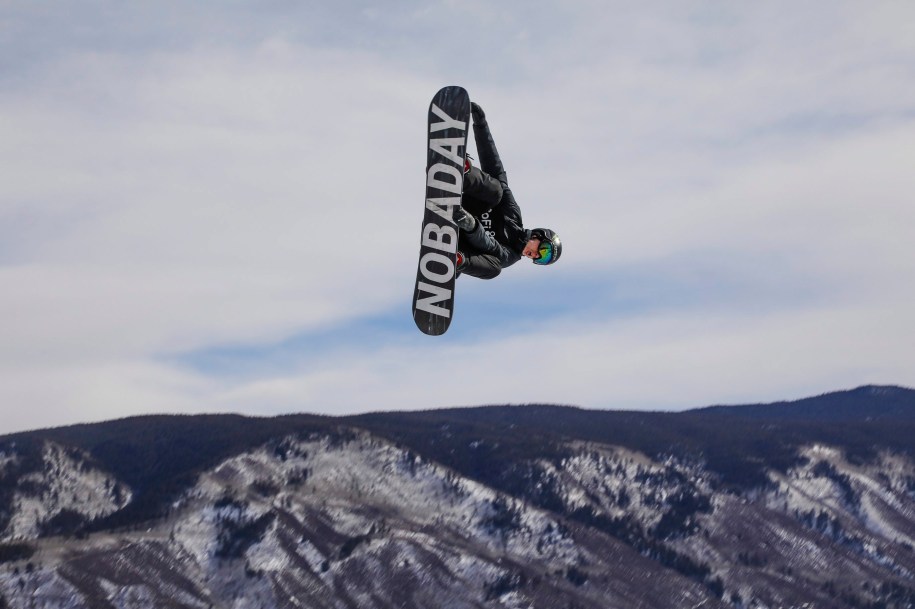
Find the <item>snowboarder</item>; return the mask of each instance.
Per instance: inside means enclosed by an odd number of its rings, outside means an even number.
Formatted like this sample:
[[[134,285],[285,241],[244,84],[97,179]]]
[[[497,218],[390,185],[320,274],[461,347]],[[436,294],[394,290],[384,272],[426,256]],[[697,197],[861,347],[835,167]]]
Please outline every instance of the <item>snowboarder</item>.
[[[498,153],[483,110],[477,103],[471,103],[474,135],[481,168],[470,165],[469,159],[465,164],[462,206],[455,210],[454,219],[460,231],[457,259],[457,271],[480,279],[490,279],[499,275],[502,269],[512,265],[523,257],[529,258],[537,265],[553,264],[561,256],[562,246],[559,237],[551,230],[543,228],[527,229],[523,227],[520,209],[508,185],[506,173]]]

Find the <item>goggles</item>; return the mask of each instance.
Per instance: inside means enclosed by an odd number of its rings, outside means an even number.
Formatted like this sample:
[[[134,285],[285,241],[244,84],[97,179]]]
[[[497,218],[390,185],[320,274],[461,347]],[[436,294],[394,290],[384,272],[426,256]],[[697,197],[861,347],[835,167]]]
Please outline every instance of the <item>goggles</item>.
[[[548,241],[542,241],[538,249],[538,257],[533,259],[533,264],[543,265],[547,265],[552,262],[554,253],[553,243]]]

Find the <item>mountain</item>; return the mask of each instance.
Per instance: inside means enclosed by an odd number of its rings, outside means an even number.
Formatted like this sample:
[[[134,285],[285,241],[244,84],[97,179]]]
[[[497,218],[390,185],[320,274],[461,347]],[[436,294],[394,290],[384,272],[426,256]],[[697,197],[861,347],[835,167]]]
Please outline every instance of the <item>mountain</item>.
[[[903,608],[915,605],[915,392],[901,387],[865,387],[792,402],[707,408],[679,413],[606,412],[551,405],[502,406],[335,417],[150,416],[16,434],[0,438],[0,609],[25,607],[74,609],[80,607],[266,608],[573,607],[581,608],[757,607]]]
[[[746,418],[803,421],[838,422],[887,421],[915,422],[915,390],[892,386],[879,386],[869,385],[849,391],[835,392],[795,401],[733,407],[719,406],[702,409],[697,412]]]

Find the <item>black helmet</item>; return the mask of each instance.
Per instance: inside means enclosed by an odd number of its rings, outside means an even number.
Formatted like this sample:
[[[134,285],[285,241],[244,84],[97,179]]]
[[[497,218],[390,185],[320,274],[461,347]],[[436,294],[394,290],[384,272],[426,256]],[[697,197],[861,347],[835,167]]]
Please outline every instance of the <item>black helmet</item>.
[[[562,244],[560,239],[556,233],[550,229],[540,228],[536,228],[531,231],[531,238],[540,240],[539,253],[539,257],[532,260],[534,263],[540,265],[548,265],[554,263],[560,258],[562,250]]]

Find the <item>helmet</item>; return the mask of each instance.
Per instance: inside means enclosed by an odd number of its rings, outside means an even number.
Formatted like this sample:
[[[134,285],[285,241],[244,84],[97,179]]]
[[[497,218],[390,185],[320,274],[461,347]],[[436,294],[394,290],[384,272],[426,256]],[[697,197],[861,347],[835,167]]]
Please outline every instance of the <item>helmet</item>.
[[[539,253],[539,257],[533,260],[534,263],[540,265],[548,265],[557,261],[561,255],[562,249],[562,244],[560,239],[556,233],[550,229],[540,228],[536,228],[531,231],[531,238],[540,240]]]

